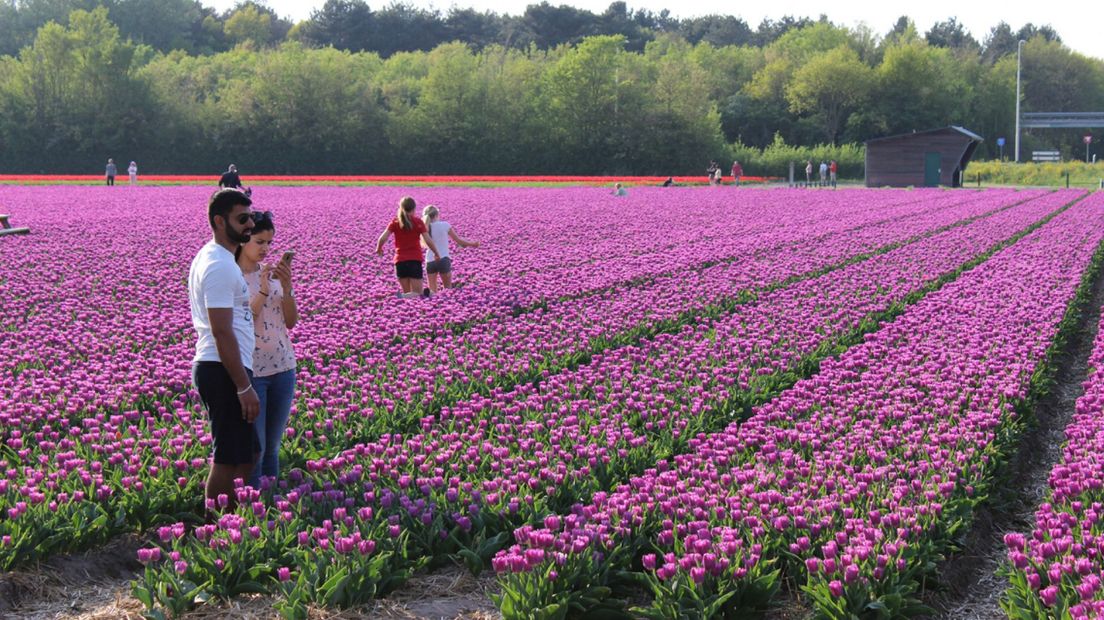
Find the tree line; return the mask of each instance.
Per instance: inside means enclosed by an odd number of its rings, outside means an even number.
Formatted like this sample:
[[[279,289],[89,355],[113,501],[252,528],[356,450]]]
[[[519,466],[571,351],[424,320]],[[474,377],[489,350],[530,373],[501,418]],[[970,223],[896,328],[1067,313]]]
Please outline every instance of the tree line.
[[[829,157],[841,160],[844,175],[861,175],[862,140],[956,123],[988,138],[977,156],[997,157],[996,136],[1013,137],[1016,45],[1023,38],[1024,110],[1097,111],[1104,105],[1104,62],[1070,51],[1050,27],[997,25],[979,42],[952,18],[921,34],[906,16],[881,35],[865,25],[847,29],[824,18],[767,20],[754,29],[731,15],[675,20],[666,12],[630,11],[618,1],[601,14],[542,2],[516,17],[453,8],[447,15],[399,4],[373,11],[361,0],[330,0],[303,23],[290,24],[263,5],[246,2],[222,14],[191,0],[25,0],[0,6],[0,167],[9,172],[96,171],[107,157],[139,161],[142,172],[215,172],[233,160],[249,173],[386,173],[699,174],[709,160],[742,159],[748,174],[782,175],[787,158]],[[1075,156],[1082,147],[1079,130],[1026,134],[1023,149],[1057,147]]]

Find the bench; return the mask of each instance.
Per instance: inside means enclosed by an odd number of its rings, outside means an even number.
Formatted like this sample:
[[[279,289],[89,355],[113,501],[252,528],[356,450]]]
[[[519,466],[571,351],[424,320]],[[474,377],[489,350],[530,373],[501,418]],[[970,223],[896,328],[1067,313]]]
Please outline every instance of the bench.
[[[28,234],[31,230],[27,227],[16,228],[12,227],[9,220],[10,216],[6,214],[0,214],[0,236],[22,234]]]

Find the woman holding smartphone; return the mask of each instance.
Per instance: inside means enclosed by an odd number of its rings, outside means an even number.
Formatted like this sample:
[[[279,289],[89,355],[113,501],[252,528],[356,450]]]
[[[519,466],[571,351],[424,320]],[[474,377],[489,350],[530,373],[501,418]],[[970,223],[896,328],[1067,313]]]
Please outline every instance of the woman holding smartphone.
[[[248,484],[256,488],[260,487],[262,477],[276,477],[279,473],[279,447],[287,426],[293,400],[296,377],[296,362],[288,332],[300,320],[293,292],[291,264],[293,252],[286,251],[278,262],[263,263],[269,254],[274,234],[274,224],[271,212],[253,212],[254,226],[249,241],[239,246],[236,258],[249,288],[256,342],[253,360],[253,386],[260,400],[260,412],[255,424],[261,451]]]

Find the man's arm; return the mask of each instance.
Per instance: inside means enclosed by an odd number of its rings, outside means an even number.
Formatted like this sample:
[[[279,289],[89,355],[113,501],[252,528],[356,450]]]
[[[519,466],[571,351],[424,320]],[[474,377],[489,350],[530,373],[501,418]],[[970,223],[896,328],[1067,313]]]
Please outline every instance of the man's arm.
[[[234,308],[208,308],[208,317],[216,343],[219,357],[234,383],[242,409],[243,418],[252,423],[259,413],[259,400],[251,385],[249,378],[241,359],[237,340],[233,328],[233,318]]]

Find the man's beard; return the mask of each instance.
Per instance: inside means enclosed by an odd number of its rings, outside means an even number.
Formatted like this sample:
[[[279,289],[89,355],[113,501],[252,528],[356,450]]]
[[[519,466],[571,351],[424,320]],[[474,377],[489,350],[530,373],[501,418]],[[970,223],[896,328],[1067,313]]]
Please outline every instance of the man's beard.
[[[251,238],[251,229],[239,231],[230,224],[227,228],[227,236],[231,242],[241,245],[249,242]]]

